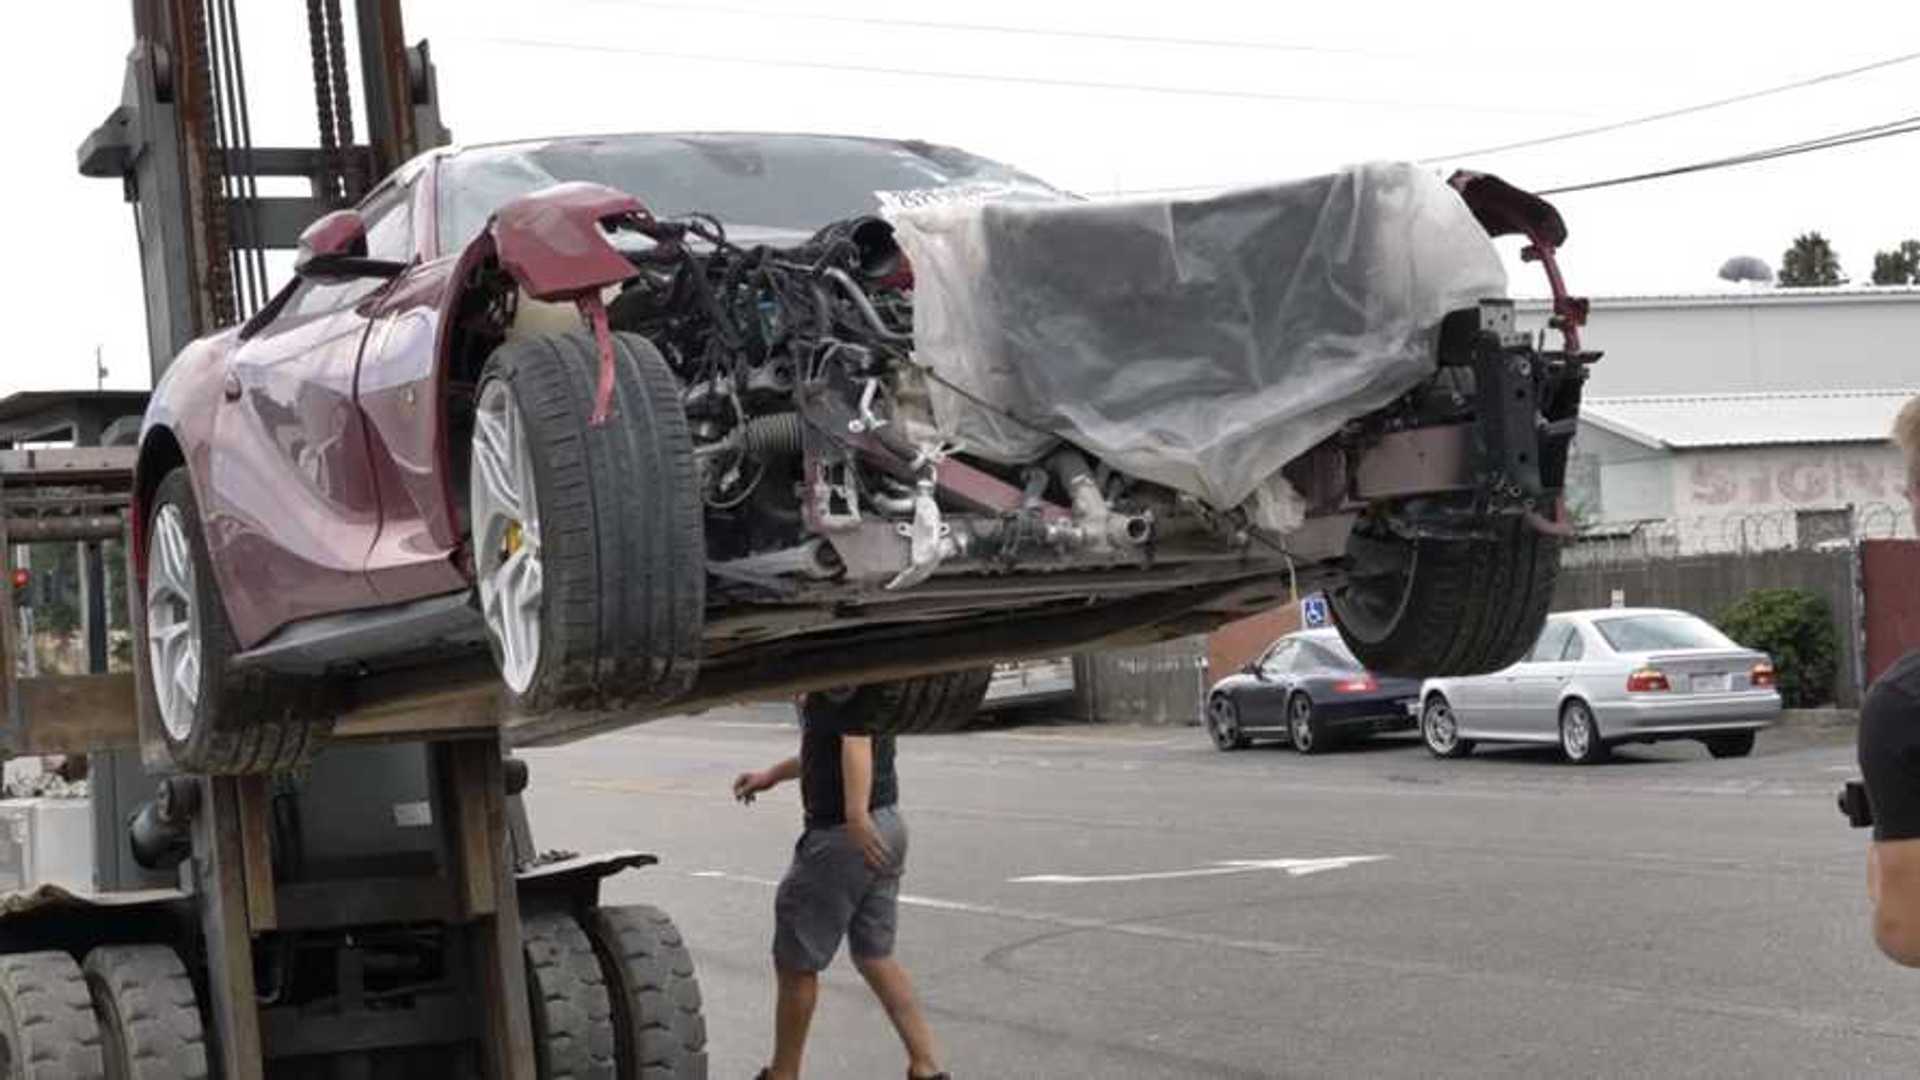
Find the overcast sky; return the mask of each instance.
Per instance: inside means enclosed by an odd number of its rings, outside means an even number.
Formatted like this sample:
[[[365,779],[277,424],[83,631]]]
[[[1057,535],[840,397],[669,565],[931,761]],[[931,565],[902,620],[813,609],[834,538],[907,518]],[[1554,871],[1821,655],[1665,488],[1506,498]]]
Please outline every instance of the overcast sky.
[[[958,145],[1084,192],[1299,177],[1365,159],[1423,159],[1664,111],[1920,51],[1920,4],[1551,3],[1529,2],[1284,4],[1191,0],[1178,4],[977,0],[965,6],[842,0],[647,3],[642,0],[406,0],[407,35],[432,40],[446,122],[460,143],[542,134],[632,130],[799,130],[916,137]],[[147,386],[146,348],[132,218],[116,184],[78,177],[74,148],[117,102],[132,31],[126,0],[20,6],[10,62],[0,68],[9,150],[1,186],[12,240],[0,274],[16,317],[0,390],[92,386],[92,350],[103,347],[111,386]],[[1835,242],[1848,275],[1865,282],[1874,250],[1920,234],[1920,133],[1764,164],[1557,198],[1573,232],[1564,259],[1574,289],[1595,295],[1723,290],[1714,273],[1727,256],[1753,253],[1773,265],[1796,232],[1817,228]],[[1594,180],[1796,141],[1920,114],[1920,63],[1907,63],[1743,104],[1530,150],[1446,159],[1537,188]],[[298,0],[245,0],[240,6],[257,145],[308,145],[316,140],[304,11]],[[1536,273],[1509,256],[1517,295],[1536,294]]]

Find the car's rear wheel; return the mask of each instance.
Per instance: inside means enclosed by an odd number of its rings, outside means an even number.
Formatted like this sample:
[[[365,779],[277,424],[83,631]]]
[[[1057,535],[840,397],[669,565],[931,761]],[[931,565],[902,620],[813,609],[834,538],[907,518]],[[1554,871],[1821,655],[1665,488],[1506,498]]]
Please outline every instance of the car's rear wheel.
[[[1562,710],[1560,720],[1561,748],[1568,761],[1575,764],[1591,764],[1605,759],[1609,754],[1609,747],[1602,738],[1590,707],[1582,701],[1574,700],[1566,703]]]
[[[591,334],[575,333],[509,342],[489,357],[477,393],[470,475],[470,526],[478,596],[496,661],[518,711],[536,712],[558,707],[607,707],[669,701],[687,690],[697,672],[704,618],[705,560],[704,519],[688,430],[676,379],[654,346],[636,335],[614,334],[616,384],[608,421],[592,423],[599,353]]]
[[[331,724],[332,714],[322,681],[234,666],[238,646],[218,590],[193,488],[186,467],[167,473],[154,492],[144,540],[146,671],[161,733],[172,758],[183,771],[207,774],[245,774],[292,770],[309,761]]]
[[[1756,732],[1750,730],[1709,735],[1702,740],[1712,757],[1718,759],[1746,757],[1752,753],[1756,740]]]
[[[1558,574],[1559,543],[1518,519],[1500,519],[1491,539],[1407,539],[1382,533],[1357,531],[1349,542],[1350,571],[1346,584],[1332,593],[1331,604],[1340,635],[1365,668],[1381,674],[1412,678],[1466,676],[1498,670],[1518,661],[1535,640],[1545,620]]]
[[[1242,732],[1237,704],[1225,694],[1215,694],[1207,701],[1206,720],[1209,735],[1217,749],[1223,751],[1241,750],[1250,744],[1249,738]]]
[[[889,735],[950,733],[964,730],[974,722],[991,681],[991,667],[805,694],[799,706],[806,721],[855,719],[874,734]]]
[[[1326,748],[1329,737],[1310,697],[1303,693],[1296,693],[1288,701],[1288,721],[1289,739],[1294,749],[1301,754],[1310,755],[1323,752]]]
[[[1435,694],[1428,699],[1422,710],[1421,729],[1423,740],[1431,753],[1438,758],[1457,758],[1466,756],[1472,752],[1474,743],[1459,736],[1458,721],[1450,703],[1443,695]]]

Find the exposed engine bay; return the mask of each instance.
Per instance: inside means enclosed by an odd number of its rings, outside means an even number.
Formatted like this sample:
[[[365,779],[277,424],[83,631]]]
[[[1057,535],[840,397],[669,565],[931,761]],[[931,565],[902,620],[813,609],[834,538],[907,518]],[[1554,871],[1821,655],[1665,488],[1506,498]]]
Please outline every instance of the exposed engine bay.
[[[700,214],[657,220],[642,208],[600,218],[601,235],[632,269],[623,283],[575,296],[580,313],[534,299],[497,261],[475,267],[461,330],[482,342],[503,339],[541,308],[603,332],[633,332],[662,353],[679,384],[707,517],[709,631],[724,652],[729,609],[828,606],[837,624],[940,617],[984,608],[1082,601],[1246,574],[1252,569],[1292,576],[1293,589],[1338,586],[1360,533],[1408,538],[1485,535],[1490,520],[1520,516],[1553,530],[1582,367],[1577,341],[1558,354],[1540,353],[1515,331],[1488,232],[1527,231],[1532,225],[1492,221],[1428,176],[1454,215],[1441,229],[1457,255],[1466,223],[1467,259],[1423,244],[1417,226],[1433,209],[1401,194],[1366,208],[1384,222],[1371,246],[1354,240],[1359,172],[1176,208],[1122,207],[1127,218],[1185,212],[1191,251],[1242,259],[1246,276],[1276,279],[1268,291],[1282,302],[1307,289],[1321,291],[1345,306],[1323,326],[1289,312],[1267,341],[1239,356],[1158,368],[1121,344],[1109,372],[1086,356],[1052,401],[1017,382],[1021,369],[1046,366],[1048,312],[1029,307],[999,324],[999,343],[958,335],[962,355],[984,357],[980,367],[957,367],[916,353],[916,335],[953,355],[955,321],[980,320],[979,281],[1018,261],[961,239],[960,256],[973,261],[977,287],[953,284],[954,266],[926,240],[952,222],[997,208],[938,206],[918,219],[849,218],[787,245],[736,243],[720,221]],[[1174,298],[1169,310],[1202,332],[1197,349],[1260,320],[1266,310],[1259,295],[1235,311],[1181,293],[1192,267],[1143,267],[1126,278]],[[1262,202],[1297,214],[1302,197],[1338,207],[1350,218],[1337,252],[1316,240],[1275,260],[1261,252],[1287,240],[1286,221]],[[937,577],[978,581],[1049,573],[1031,589],[927,594],[914,589]],[[1124,399],[1154,405],[1180,397],[1185,428],[1169,431],[1162,417],[1143,412],[1131,428],[1099,407]],[[817,620],[735,620],[744,641],[804,629]],[[1299,371],[1253,371],[1250,390],[1209,376],[1234,365],[1307,362]],[[1039,230],[1073,238],[1059,213],[1016,207],[1026,237]],[[1200,447],[1213,433],[1208,400],[1242,444]],[[1139,305],[1141,297],[1097,295],[1113,276],[1089,278],[1090,304]],[[1078,334],[1101,311],[1055,312],[1065,333]],[[924,295],[929,271],[943,276],[932,325]],[[1164,447],[1193,450],[1171,469],[1155,470]],[[1044,280],[1055,302],[1075,302],[1056,279]],[[1154,339],[1148,322],[1143,348],[1180,348]],[[1131,588],[1110,579],[1134,572]]]

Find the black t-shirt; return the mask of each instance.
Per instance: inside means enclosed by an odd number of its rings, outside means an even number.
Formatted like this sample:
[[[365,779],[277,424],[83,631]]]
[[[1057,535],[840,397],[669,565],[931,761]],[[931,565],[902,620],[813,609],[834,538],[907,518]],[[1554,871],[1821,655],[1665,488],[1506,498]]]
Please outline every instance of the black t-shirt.
[[[1862,708],[1858,736],[1858,756],[1874,819],[1873,834],[1878,841],[1920,839],[1920,651],[1909,652],[1884,673],[1869,690]]]
[[[845,824],[845,790],[842,772],[841,735],[871,735],[863,721],[823,709],[812,716],[802,715],[801,786],[806,825],[810,828]],[[894,762],[895,754],[894,737],[890,735],[872,736],[873,774],[869,802],[869,811],[897,804],[898,784]]]

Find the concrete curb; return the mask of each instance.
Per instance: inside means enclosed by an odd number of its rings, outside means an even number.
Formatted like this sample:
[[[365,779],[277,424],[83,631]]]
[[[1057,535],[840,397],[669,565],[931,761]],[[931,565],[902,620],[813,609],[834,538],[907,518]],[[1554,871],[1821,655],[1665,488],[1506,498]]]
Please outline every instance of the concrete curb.
[[[1782,712],[1776,722],[1776,726],[1783,729],[1813,731],[1844,729],[1851,729],[1857,726],[1858,710],[1837,708],[1821,708],[1817,709],[1787,709]]]

